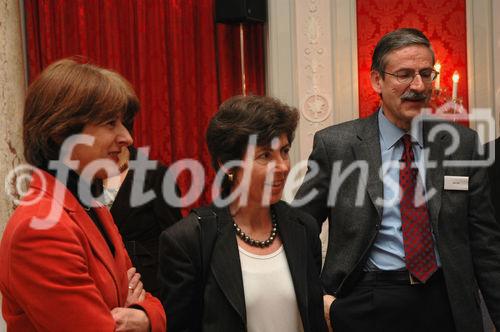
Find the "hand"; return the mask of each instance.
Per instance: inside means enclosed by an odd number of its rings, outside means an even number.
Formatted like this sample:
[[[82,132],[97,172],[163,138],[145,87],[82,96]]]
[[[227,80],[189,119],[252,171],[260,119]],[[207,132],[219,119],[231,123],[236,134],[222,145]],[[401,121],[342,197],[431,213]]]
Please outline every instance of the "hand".
[[[149,318],[143,310],[138,309],[117,307],[111,310],[111,313],[116,323],[115,331],[122,332],[122,331],[139,332],[149,332],[151,327]]]
[[[333,329],[331,325],[330,310],[332,303],[337,299],[333,296],[328,294],[323,296],[324,312],[325,319],[328,327],[329,332],[333,332]]]
[[[140,302],[144,300],[146,293],[143,288],[143,284],[140,280],[140,274],[136,273],[136,269],[132,266],[127,272],[129,287],[127,298],[125,303],[125,307],[127,307],[134,303]]]

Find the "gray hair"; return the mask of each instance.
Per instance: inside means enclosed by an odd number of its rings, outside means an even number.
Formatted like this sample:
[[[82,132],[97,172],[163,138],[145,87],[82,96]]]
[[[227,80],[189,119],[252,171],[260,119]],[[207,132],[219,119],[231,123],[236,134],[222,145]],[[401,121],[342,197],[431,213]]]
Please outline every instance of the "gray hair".
[[[386,57],[391,51],[414,45],[422,45],[427,47],[431,52],[433,65],[435,61],[435,55],[429,40],[420,30],[412,28],[402,28],[391,32],[383,36],[376,45],[372,58],[371,71],[378,71],[383,78],[386,65]]]

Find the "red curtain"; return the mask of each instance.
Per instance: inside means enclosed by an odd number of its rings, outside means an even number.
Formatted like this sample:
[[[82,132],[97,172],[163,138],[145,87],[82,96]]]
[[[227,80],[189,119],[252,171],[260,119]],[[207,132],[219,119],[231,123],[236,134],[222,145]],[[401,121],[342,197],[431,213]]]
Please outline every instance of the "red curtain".
[[[214,24],[213,0],[25,0],[29,73],[30,81],[46,66],[57,59],[81,54],[95,64],[116,70],[132,83],[141,101],[142,109],[136,119],[134,133],[136,146],[151,146],[151,157],[168,164],[188,157],[201,161],[205,169],[205,183],[210,185],[213,175],[205,143],[205,130],[209,120],[216,111],[220,102],[230,96],[241,93],[239,25]],[[257,94],[265,94],[264,38],[262,24],[245,25],[245,65],[248,91]],[[181,190],[186,193],[192,181],[186,172],[179,179]],[[205,190],[201,202],[210,201],[209,191]]]
[[[357,0],[357,13],[359,96],[359,113],[361,118],[373,113],[378,107],[380,98],[372,89],[370,82],[370,73],[371,59],[375,45],[383,35],[395,29],[403,27],[412,27],[422,30],[430,40],[435,52],[437,61],[442,64],[441,76],[441,87],[446,89],[445,93],[451,98],[452,82],[452,76],[455,70],[459,73],[460,79],[458,90],[458,96],[462,98],[464,108],[468,109],[466,22],[466,7],[465,0],[449,0],[445,1],[427,0]]]
[[[220,62],[225,65],[220,66],[219,74],[221,78],[220,83],[220,97],[223,101],[236,93],[242,94],[241,56],[240,47],[240,29],[239,25],[232,25],[218,24],[217,29],[218,51]],[[251,24],[242,26],[244,33],[244,58],[246,89],[246,94],[252,94],[261,95],[265,94],[265,75],[264,40],[264,28],[262,24]]]

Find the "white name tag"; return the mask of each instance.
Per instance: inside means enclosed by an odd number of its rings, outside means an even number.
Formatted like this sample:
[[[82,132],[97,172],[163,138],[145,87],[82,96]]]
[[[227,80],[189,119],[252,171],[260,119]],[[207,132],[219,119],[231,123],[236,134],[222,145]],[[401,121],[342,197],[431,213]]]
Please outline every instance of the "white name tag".
[[[447,190],[456,190],[467,191],[468,189],[468,185],[469,177],[461,176],[445,176],[444,179],[444,189]]]

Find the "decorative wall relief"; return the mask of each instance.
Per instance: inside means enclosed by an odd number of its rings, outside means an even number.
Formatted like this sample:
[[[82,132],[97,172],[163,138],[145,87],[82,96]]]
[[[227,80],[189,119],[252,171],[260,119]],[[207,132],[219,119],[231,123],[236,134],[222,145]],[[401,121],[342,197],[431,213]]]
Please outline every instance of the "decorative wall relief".
[[[323,96],[319,95],[312,95],[306,99],[302,113],[307,120],[311,122],[322,122],[326,120],[330,114],[330,110],[329,107],[328,102]]]
[[[330,14],[330,0],[313,0],[303,1],[296,1],[297,43],[297,56],[299,103],[302,119],[299,130],[301,158],[306,160],[311,150],[314,133],[319,130],[332,124],[332,106],[331,98],[332,94],[331,41]]]

